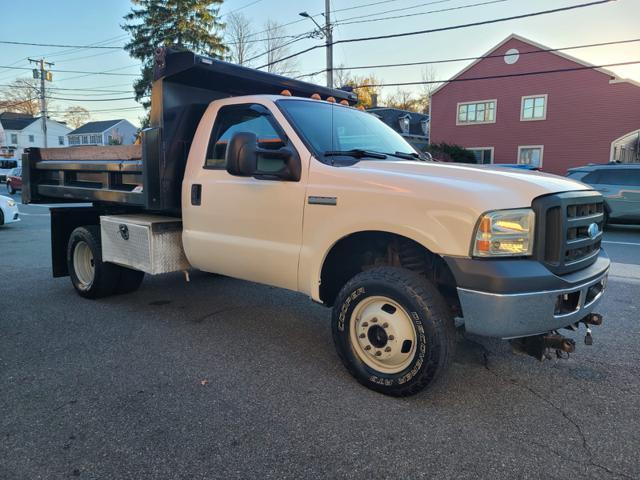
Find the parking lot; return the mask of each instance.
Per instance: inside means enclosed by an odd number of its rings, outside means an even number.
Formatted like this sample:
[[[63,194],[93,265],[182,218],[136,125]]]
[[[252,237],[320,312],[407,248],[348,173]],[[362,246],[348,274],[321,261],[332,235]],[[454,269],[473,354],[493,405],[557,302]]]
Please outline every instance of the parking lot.
[[[101,478],[460,478],[640,478],[640,227],[612,227],[606,232],[604,245],[613,262],[607,293],[600,310],[605,319],[603,326],[594,328],[594,345],[583,345],[584,330],[566,333],[577,341],[577,351],[568,359],[541,362],[512,354],[506,342],[461,336],[450,373],[432,389],[407,399],[389,398],[363,388],[345,371],[333,349],[328,310],[295,293],[205,273],[194,273],[187,284],[181,274],[148,277],[138,292],[93,302],[77,296],[67,278],[53,279],[50,272],[49,219],[46,207],[21,205],[22,221],[0,229],[0,479]]]

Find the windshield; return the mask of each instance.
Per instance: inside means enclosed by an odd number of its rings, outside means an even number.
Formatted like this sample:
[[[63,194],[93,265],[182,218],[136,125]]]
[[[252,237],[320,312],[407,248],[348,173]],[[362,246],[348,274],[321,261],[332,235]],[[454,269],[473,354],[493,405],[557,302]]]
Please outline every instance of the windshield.
[[[290,119],[293,125],[321,161],[332,163],[336,152],[345,152],[355,150],[393,154],[398,153],[408,155],[416,155],[416,150],[397,133],[374,115],[341,105],[317,101],[288,99],[276,101],[278,105]],[[372,158],[365,155],[359,155],[359,158]],[[401,159],[391,155],[388,159]],[[326,158],[328,153],[333,153],[332,157]],[[355,158],[350,158],[352,164]]]

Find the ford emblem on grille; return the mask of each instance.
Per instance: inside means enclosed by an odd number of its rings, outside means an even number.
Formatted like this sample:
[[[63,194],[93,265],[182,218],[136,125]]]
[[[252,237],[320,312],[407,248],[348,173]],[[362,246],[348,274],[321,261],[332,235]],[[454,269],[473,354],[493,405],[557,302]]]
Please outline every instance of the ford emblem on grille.
[[[595,239],[598,235],[600,232],[598,225],[595,223],[591,223],[588,228],[587,231],[588,235],[590,239]]]

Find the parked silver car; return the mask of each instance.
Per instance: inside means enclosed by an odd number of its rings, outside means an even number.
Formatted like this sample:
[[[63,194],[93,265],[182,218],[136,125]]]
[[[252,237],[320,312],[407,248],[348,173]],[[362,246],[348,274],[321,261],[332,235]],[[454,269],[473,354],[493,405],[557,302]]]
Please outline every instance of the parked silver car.
[[[640,223],[640,164],[622,164],[611,163],[607,164],[595,164],[569,169],[567,176],[591,186],[601,192],[605,198],[605,222],[614,223]]]

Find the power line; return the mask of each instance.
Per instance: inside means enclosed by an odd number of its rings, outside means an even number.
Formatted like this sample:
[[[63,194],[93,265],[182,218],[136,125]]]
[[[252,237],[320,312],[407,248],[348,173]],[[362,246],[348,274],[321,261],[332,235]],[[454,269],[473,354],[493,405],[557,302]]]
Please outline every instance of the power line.
[[[68,45],[58,44],[38,43],[24,42],[12,41],[0,40],[0,44],[22,45],[25,46],[39,46],[61,48],[96,49],[120,49],[123,47],[110,46],[88,45]]]
[[[78,73],[92,75],[102,75],[125,76],[137,76],[140,74],[116,73],[110,73],[113,71],[93,72],[74,70],[67,70],[57,69],[55,70],[51,70],[52,72],[61,73]],[[33,70],[28,67],[24,67],[4,66],[0,65],[0,68],[4,68],[16,70]],[[123,67],[118,67],[112,70],[118,70],[135,66],[140,66],[135,64]]]
[[[420,81],[412,82],[383,83],[377,84],[365,84],[352,87],[353,89],[372,87],[407,86],[460,82],[484,80],[538,75],[569,72],[585,70],[591,70],[619,66],[623,66],[640,64],[640,60],[635,61],[621,62],[608,64],[572,67],[548,70],[494,75],[476,77],[456,78],[445,80]]]
[[[363,69],[386,68],[423,65],[449,63],[480,60],[488,58],[503,58],[508,56],[506,53],[504,54],[491,54],[482,56],[470,57],[464,57],[448,59],[431,60],[411,62],[388,64],[368,65],[348,67],[334,67],[334,70],[358,70]],[[597,43],[569,46],[570,47],[550,48],[519,52],[520,55],[535,54],[587,48],[623,44],[636,42],[640,42],[640,38],[630,39]],[[317,75],[323,73],[324,69],[312,73],[301,75],[295,78],[302,78]]]
[[[50,100],[71,101],[85,102],[112,101],[135,100],[135,97],[108,98],[93,99],[85,98],[77,99],[79,98],[70,98],[50,97],[46,97]]]
[[[353,19],[364,18],[363,20],[359,20],[347,21],[351,19],[342,20],[339,24],[342,25],[347,25],[372,22],[383,21],[402,18],[419,16],[424,15],[458,10],[480,6],[484,6],[499,3],[503,3],[510,0],[491,0],[478,3],[440,9],[421,12],[416,12],[408,14],[397,15],[377,18],[365,18],[371,16],[370,15],[359,17],[352,17]]]
[[[368,18],[395,12],[410,10],[430,5],[450,2],[452,0],[438,0],[434,1],[431,1],[415,5],[409,7],[405,7],[397,8],[380,12],[366,14],[347,18],[343,18],[342,22],[349,22],[347,21],[363,18]]]
[[[505,17],[451,26],[392,34],[344,39],[333,41],[332,45],[344,43],[348,43],[370,41],[411,36],[454,30],[515,20],[568,11],[612,2],[617,0],[598,0],[590,2],[584,3],[564,7]],[[313,46],[295,53],[273,61],[267,64],[257,67],[258,69],[267,67],[277,63],[282,62],[317,49],[326,47],[327,43]]]
[[[219,16],[222,18],[236,12],[245,8],[247,8],[261,2],[263,0],[254,0],[254,1],[234,9]]]
[[[333,13],[347,11],[372,6],[384,4],[388,4],[398,0],[383,0],[369,3],[356,5],[354,6],[337,9],[334,9],[330,12]],[[453,1],[451,0],[439,0],[430,3],[443,3]],[[322,13],[319,13],[314,16],[322,15]]]

